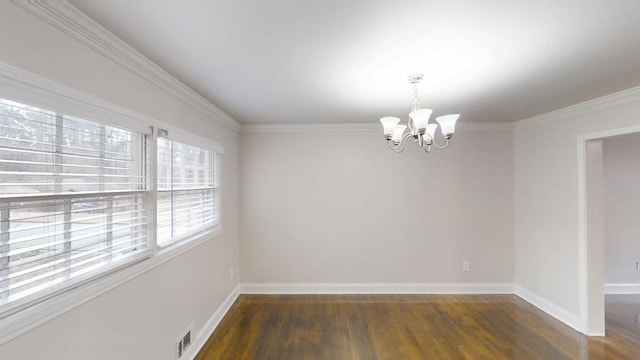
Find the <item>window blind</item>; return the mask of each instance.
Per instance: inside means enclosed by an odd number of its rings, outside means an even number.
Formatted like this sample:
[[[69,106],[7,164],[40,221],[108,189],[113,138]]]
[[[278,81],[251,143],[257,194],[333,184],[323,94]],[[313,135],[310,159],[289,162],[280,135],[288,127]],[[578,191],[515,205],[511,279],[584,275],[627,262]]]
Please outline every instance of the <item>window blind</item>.
[[[104,124],[6,100],[0,98],[0,314],[51,294],[76,285],[81,282],[150,255],[151,251],[148,233],[147,198],[147,169],[145,157],[145,135]]]
[[[157,142],[157,241],[159,246],[166,246],[208,229],[214,228],[218,224],[216,163],[216,152],[185,144],[160,137]]]

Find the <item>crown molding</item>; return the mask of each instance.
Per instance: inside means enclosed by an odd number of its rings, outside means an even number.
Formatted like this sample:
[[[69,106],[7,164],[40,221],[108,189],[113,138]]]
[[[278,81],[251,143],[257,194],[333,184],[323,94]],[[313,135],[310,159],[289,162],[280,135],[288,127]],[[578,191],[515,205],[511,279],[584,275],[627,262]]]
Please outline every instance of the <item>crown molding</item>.
[[[14,4],[22,8],[111,60],[149,81],[194,107],[205,114],[212,117],[232,129],[239,130],[241,126],[238,122],[147,58],[122,40],[65,0],[11,0]]]
[[[326,124],[275,124],[253,125],[242,125],[241,132],[246,133],[291,133],[308,132],[312,133],[333,132],[370,132],[379,131],[380,129],[378,124],[365,123],[328,123]]]
[[[156,126],[160,124],[157,120],[146,115],[135,112],[92,95],[40,76],[0,61],[0,95],[10,99],[48,108],[50,110],[69,113],[69,115],[94,117],[96,112],[100,112],[110,120],[103,122],[144,133],[148,131],[150,125]],[[33,102],[36,93],[39,102]],[[5,93],[5,89],[10,89],[9,94]],[[79,108],[84,111],[78,113]],[[118,117],[120,121],[113,120]],[[86,112],[92,114],[87,116]]]
[[[315,133],[338,132],[381,132],[381,125],[377,123],[327,123],[325,124],[265,124],[261,125],[253,124],[248,125],[246,124],[242,125],[241,130],[242,133]],[[464,131],[491,131],[512,130],[513,127],[512,123],[462,123],[457,125],[458,129]]]
[[[506,130],[511,131],[513,128],[513,123],[509,122],[476,122],[472,123],[460,123],[455,126],[464,131],[501,131]]]
[[[617,105],[640,100],[640,86],[638,86],[594,99],[575,104],[567,107],[546,113],[522,120],[517,121],[513,123],[514,129],[521,129],[535,126],[560,119]]]

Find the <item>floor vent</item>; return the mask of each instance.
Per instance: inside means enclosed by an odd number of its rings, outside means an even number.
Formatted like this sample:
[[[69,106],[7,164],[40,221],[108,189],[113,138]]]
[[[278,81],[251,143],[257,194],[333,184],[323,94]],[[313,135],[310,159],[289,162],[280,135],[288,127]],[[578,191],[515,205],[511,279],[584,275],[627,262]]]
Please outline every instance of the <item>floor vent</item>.
[[[187,330],[184,334],[178,341],[176,345],[177,347],[176,346],[177,359],[181,359],[184,354],[190,346],[191,344],[191,330]]]

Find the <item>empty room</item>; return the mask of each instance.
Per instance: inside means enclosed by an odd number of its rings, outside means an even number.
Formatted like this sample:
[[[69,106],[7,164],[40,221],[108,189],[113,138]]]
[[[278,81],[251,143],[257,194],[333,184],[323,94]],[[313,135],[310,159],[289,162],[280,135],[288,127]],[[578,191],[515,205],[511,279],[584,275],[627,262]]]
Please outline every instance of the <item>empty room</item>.
[[[640,171],[640,2],[636,0],[491,1],[455,0],[247,0],[1,0],[0,11],[0,360],[416,359],[637,359],[640,352]]]

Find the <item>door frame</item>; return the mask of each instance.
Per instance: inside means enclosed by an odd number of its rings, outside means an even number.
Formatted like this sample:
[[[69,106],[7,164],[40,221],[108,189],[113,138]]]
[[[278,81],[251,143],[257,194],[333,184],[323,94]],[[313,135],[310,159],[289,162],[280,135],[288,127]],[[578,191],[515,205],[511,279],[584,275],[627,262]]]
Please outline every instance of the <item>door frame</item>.
[[[578,221],[579,229],[578,233],[579,247],[579,298],[580,320],[583,333],[589,336],[605,336],[604,321],[604,284],[589,278],[589,269],[600,274],[604,273],[603,260],[604,253],[595,254],[588,251],[594,241],[604,242],[601,238],[589,238],[587,215],[588,210],[587,205],[587,142],[593,140],[602,140],[610,137],[640,132],[640,125],[619,128],[579,135],[577,139],[578,161]],[[598,304],[589,304],[590,297],[603,302]],[[604,243],[599,243],[598,247],[603,248]],[[590,306],[596,309],[590,311]]]

